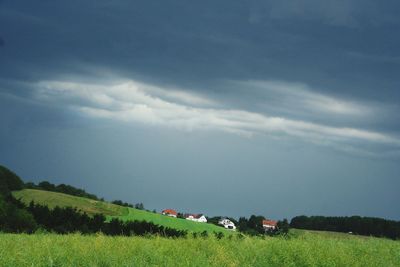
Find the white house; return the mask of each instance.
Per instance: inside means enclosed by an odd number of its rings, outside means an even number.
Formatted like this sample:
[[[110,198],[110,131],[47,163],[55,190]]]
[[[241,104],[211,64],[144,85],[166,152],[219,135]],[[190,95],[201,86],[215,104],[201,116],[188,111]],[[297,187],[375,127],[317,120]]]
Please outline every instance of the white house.
[[[222,225],[225,228],[231,230],[236,230],[236,227],[233,222],[226,218],[221,218],[218,222],[218,224]]]
[[[203,222],[203,223],[207,222],[207,221],[206,217],[202,214],[185,214],[184,217],[185,219],[198,222]]]

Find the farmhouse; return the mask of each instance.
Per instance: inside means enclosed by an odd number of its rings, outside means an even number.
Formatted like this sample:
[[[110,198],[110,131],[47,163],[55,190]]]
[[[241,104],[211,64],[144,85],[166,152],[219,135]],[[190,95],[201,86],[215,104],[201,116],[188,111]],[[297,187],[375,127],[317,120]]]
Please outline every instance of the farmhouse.
[[[225,228],[231,230],[236,230],[236,227],[232,221],[227,218],[221,218],[218,222],[218,224],[223,226]]]
[[[207,221],[206,217],[202,214],[185,214],[184,217],[185,219],[198,222],[203,222],[203,223],[207,222]]]
[[[166,209],[162,211],[162,214],[167,216],[174,217],[176,218],[177,216],[177,212],[175,210],[171,209]]]
[[[277,228],[277,221],[271,220],[265,219],[267,220],[263,220],[262,223],[263,227],[265,231],[274,230]]]

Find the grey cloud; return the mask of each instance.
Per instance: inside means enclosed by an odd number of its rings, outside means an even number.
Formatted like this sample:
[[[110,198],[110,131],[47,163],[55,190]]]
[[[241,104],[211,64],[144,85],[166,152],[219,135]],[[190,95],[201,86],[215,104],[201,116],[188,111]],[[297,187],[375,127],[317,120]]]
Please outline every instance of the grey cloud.
[[[398,38],[368,30],[368,35],[361,31],[349,29],[342,32],[316,23],[299,22],[296,16],[291,15],[295,11],[312,18],[322,18],[331,11],[334,20],[345,22],[346,12],[334,9],[347,9],[338,5],[333,8],[314,1],[301,1],[295,8],[292,1],[276,2],[255,1],[252,5],[228,2],[181,3],[174,1],[154,3],[134,3],[119,1],[78,2],[74,1],[53,3],[45,2],[20,5],[7,2],[9,11],[41,19],[42,23],[21,20],[18,25],[9,17],[3,17],[2,23],[9,36],[6,40],[14,45],[2,62],[8,62],[8,68],[1,71],[15,76],[17,71],[22,75],[40,75],[41,79],[60,73],[80,71],[76,63],[96,65],[127,73],[139,73],[148,78],[164,82],[201,85],[205,82],[221,78],[232,79],[266,79],[300,81],[322,88],[334,87],[337,94],[352,95],[356,93],[360,97],[374,97],[373,87],[377,84],[382,84],[386,94],[398,97],[394,92],[395,70],[384,68],[390,79],[367,79],[383,69],[373,65],[364,66],[346,57],[347,51],[356,48],[362,52],[368,54],[379,48],[380,40],[388,45],[387,56],[391,56],[399,44]],[[259,24],[250,23],[248,17],[259,10],[261,15],[277,10],[281,18],[277,20],[267,17]],[[349,9],[367,15],[374,8],[351,0]],[[28,43],[33,53],[29,53],[25,47]],[[285,16],[283,10],[289,10],[289,15]],[[357,21],[368,27],[362,19]],[[37,73],[38,65],[43,73]]]
[[[348,52],[348,54],[349,56],[359,60],[372,61],[377,63],[400,64],[400,56],[390,56],[375,54],[366,54],[358,52]]]
[[[288,20],[289,19],[320,22],[328,25],[353,28],[373,26],[379,26],[387,23],[392,24],[398,22],[398,18],[395,14],[399,7],[395,1],[382,1],[378,2],[369,0],[329,0],[325,1],[311,0],[302,0],[296,1],[284,0],[282,1],[257,1],[250,14],[250,19],[256,22],[260,22],[264,19]],[[385,16],[380,15],[385,12]]]
[[[189,93],[183,89],[172,91],[167,88],[163,88],[128,80],[121,80],[108,85],[62,81],[43,81],[36,85],[36,98],[40,101],[55,103],[60,103],[90,117],[121,121],[128,123],[139,123],[174,128],[187,131],[208,130],[218,130],[250,137],[254,135],[288,136],[301,139],[315,144],[333,146],[342,146],[347,152],[351,148],[372,153],[377,148],[384,153],[387,148],[391,147],[397,151],[400,147],[400,138],[382,133],[349,127],[337,127],[329,126],[329,120],[325,120],[324,123],[313,123],[302,120],[296,120],[280,116],[273,116],[237,109],[233,105],[226,109],[218,106],[218,102]],[[278,98],[287,97],[291,101],[294,96],[300,102],[300,106],[308,106],[312,111],[322,113],[335,113],[349,117],[370,116],[368,107],[313,93],[301,86],[275,82],[260,82],[252,81],[240,83],[245,86],[260,86],[269,90]],[[293,106],[292,113],[299,107]]]
[[[328,24],[342,26],[355,27],[358,23],[355,17],[355,12],[359,6],[352,1],[325,1],[323,2],[315,0],[303,0],[299,1],[280,1],[272,3],[268,14],[269,18],[276,19],[286,19],[291,18],[307,20],[314,20],[321,21]]]
[[[0,16],[7,40],[7,53],[0,55],[0,59],[7,64],[0,65],[2,75],[1,88],[9,91],[20,86],[11,86],[9,81],[35,83],[45,80],[99,80],[98,70],[104,69],[106,73],[116,73],[122,77],[170,88],[183,88],[190,93],[215,97],[228,108],[232,105],[242,110],[343,127],[352,124],[362,128],[368,126],[372,130],[378,125],[380,129],[396,130],[392,123],[398,118],[380,110],[396,110],[399,97],[397,73],[400,66],[394,66],[400,39],[391,34],[391,28],[383,32],[371,26],[370,20],[382,13],[389,16],[399,7],[391,0],[378,5],[370,1],[326,1],[303,0],[299,1],[254,1],[249,4],[225,2],[181,3],[177,1],[153,3],[134,3],[123,1],[86,1],[25,3],[17,1],[3,3],[3,14],[17,14],[19,23],[10,15]],[[254,80],[283,81],[288,84],[305,84],[321,95],[329,96],[347,103],[363,103],[352,110],[366,116],[340,116],[339,112],[330,112],[329,118],[317,108],[325,105],[334,108],[333,102],[321,97],[316,101],[298,102],[294,93],[273,93],[266,87],[255,88],[251,84],[230,86],[223,82],[227,80]],[[368,35],[362,30],[353,28],[356,23],[367,29]],[[351,28],[339,29],[333,26],[350,24]],[[375,55],[392,60],[375,60]],[[380,51],[381,43],[385,43],[386,51]],[[28,91],[19,89],[18,95]]]
[[[7,41],[7,53],[0,54],[0,60],[5,63],[0,66],[3,79],[36,82],[43,80],[65,80],[71,78],[100,79],[94,69],[104,69],[128,78],[162,86],[187,88],[200,94],[218,95],[240,105],[244,109],[258,111],[264,109],[271,111],[268,91],[259,93],[264,102],[255,100],[254,95],[244,95],[242,88],[218,83],[227,80],[273,80],[306,84],[322,94],[352,102],[373,103],[379,102],[383,105],[397,105],[400,99],[398,73],[400,66],[388,61],[364,60],[351,54],[365,55],[363,59],[380,56],[386,59],[398,58],[397,48],[400,44],[400,39],[394,34],[399,25],[395,24],[385,29],[371,26],[370,20],[376,17],[390,17],[400,6],[393,1],[384,1],[378,4],[367,1],[340,1],[334,5],[332,0],[325,3],[317,1],[253,1],[249,3],[240,3],[207,1],[200,3],[184,3],[176,1],[148,3],[144,2],[111,1],[67,1],[28,3],[16,0],[2,3],[9,14],[19,14],[18,23],[14,16],[0,16],[0,22],[4,27],[2,35]],[[333,23],[352,23],[354,19],[362,28],[331,27]],[[317,119],[314,112],[306,112],[310,119]],[[393,122],[385,115],[385,128]],[[386,49],[380,49],[383,42]]]

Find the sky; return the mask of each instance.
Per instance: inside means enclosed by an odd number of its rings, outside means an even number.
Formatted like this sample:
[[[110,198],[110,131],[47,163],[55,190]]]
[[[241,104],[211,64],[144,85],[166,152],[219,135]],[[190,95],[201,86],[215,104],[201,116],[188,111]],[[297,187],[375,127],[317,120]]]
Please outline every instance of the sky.
[[[133,203],[143,202],[147,209],[173,208],[179,211],[238,217],[258,214],[273,219],[291,218],[298,215],[369,216],[400,220],[399,202],[400,174],[400,3],[396,0],[297,0],[204,1],[50,0],[33,1],[0,0],[0,164],[7,166],[27,181],[71,184],[109,200],[118,199]]]

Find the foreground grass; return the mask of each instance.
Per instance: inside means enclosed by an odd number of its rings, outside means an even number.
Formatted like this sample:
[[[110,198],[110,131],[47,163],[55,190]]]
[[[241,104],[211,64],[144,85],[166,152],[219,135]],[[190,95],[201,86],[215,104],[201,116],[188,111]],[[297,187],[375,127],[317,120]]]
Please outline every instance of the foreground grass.
[[[74,207],[90,215],[100,213],[107,215],[107,219],[116,218],[126,221],[135,220],[152,222],[156,224],[180,230],[186,230],[192,232],[201,232],[205,231],[210,232],[228,232],[223,228],[212,224],[200,223],[183,219],[173,218],[155,213],[137,209],[124,207],[106,202],[93,200],[81,197],[73,196],[61,193],[30,189],[25,189],[18,191],[14,191],[12,195],[27,205],[33,200],[34,202],[42,205],[46,205],[50,208],[54,208],[55,206],[66,207]]]
[[[219,240],[212,238],[193,238],[171,239],[156,237],[109,237],[101,235],[91,236],[84,236],[77,234],[68,235],[42,234],[33,235],[19,234],[0,234],[0,266],[400,266],[400,242],[383,239],[371,238],[332,238],[312,233],[304,232],[291,239],[271,238],[252,238],[246,237],[242,239],[233,236]]]

